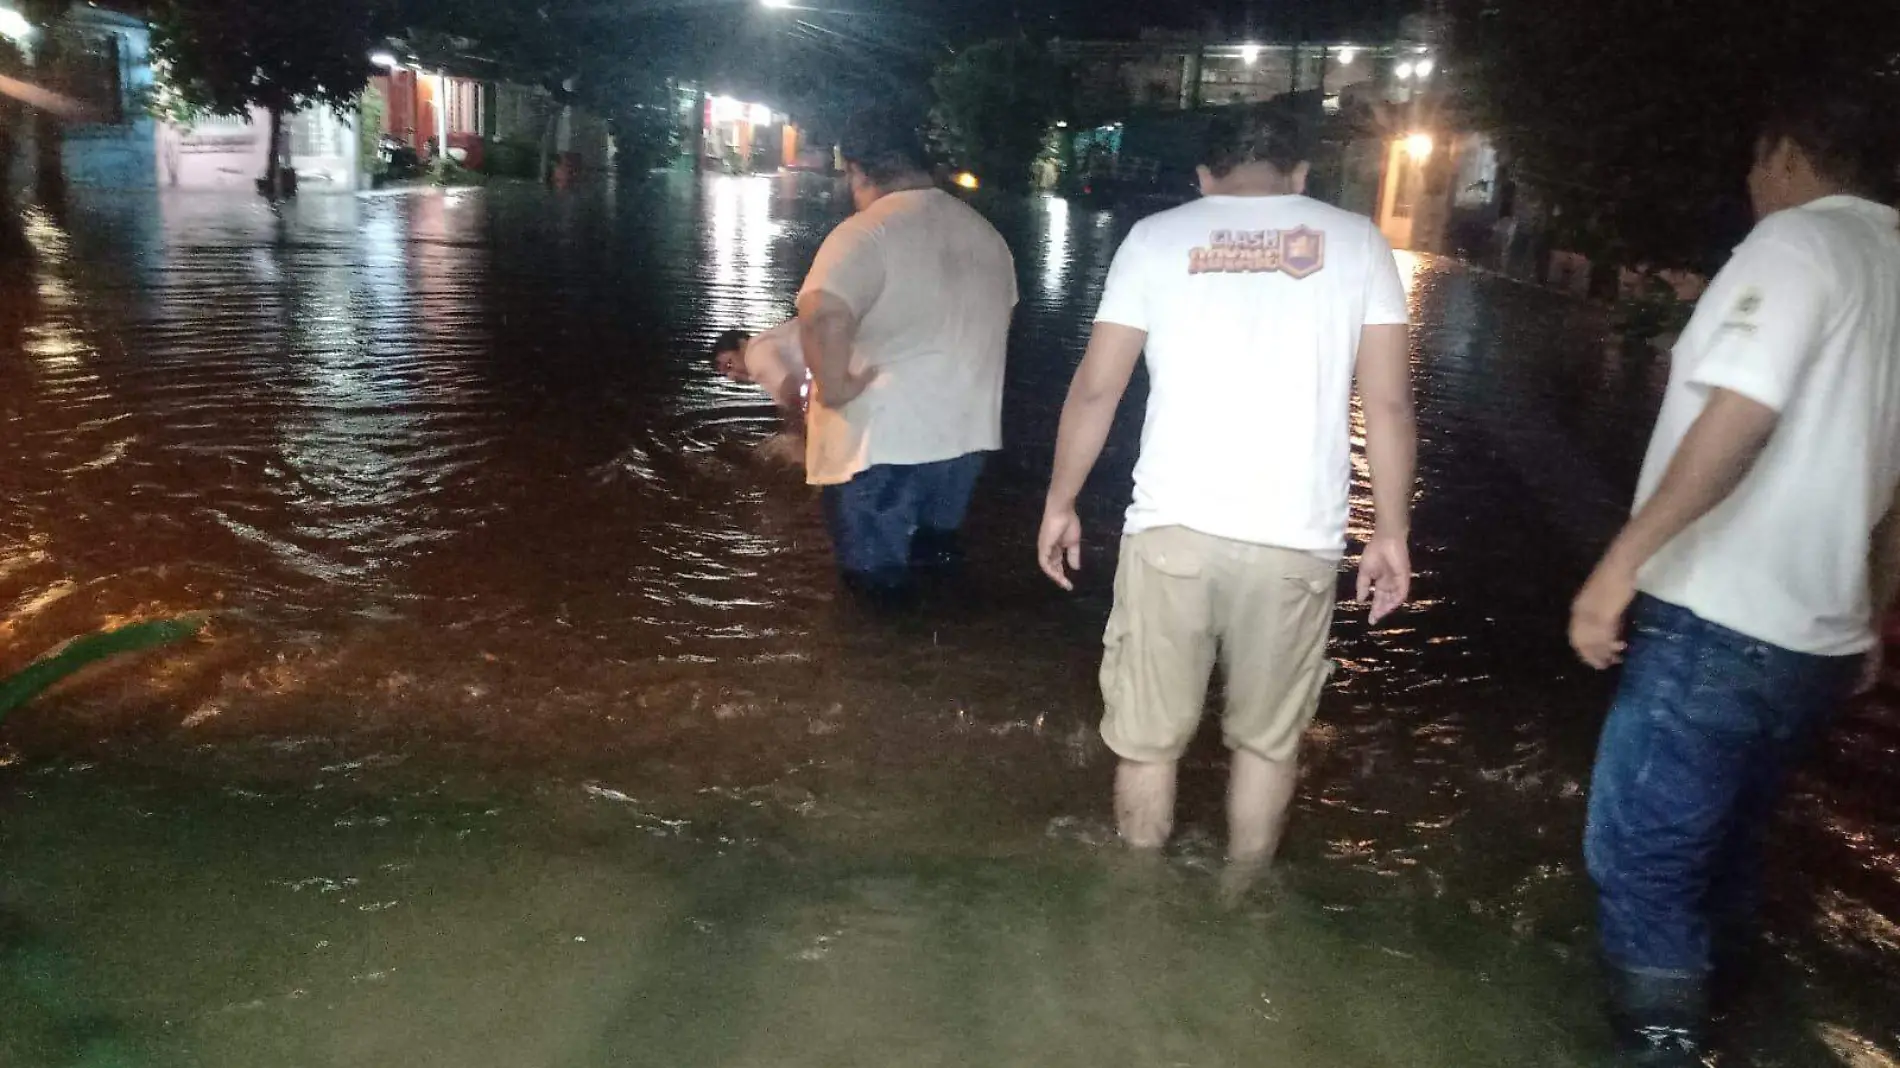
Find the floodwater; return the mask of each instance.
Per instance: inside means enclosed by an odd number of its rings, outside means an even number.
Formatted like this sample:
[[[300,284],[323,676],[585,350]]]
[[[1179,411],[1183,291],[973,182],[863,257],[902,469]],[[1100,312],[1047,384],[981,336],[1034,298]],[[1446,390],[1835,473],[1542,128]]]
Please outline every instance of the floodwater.
[[[301,200],[277,215],[249,198],[114,196],[24,215],[25,256],[0,267],[0,675],[74,635],[126,620],[210,613],[202,640],[75,677],[0,726],[0,1065],[307,1066],[1367,1066],[1587,1065],[1602,1053],[1590,962],[1590,896],[1577,856],[1589,760],[1609,684],[1571,665],[1561,637],[1566,600],[1626,502],[1666,366],[1607,346],[1602,313],[1505,280],[1410,256],[1423,427],[1416,608],[1376,634],[1348,607],[1280,878],[1235,902],[1219,894],[1219,745],[1206,745],[1185,772],[1181,842],[1152,866],[1114,849],[1092,679],[1139,416],[1129,405],[1086,505],[1090,569],[1077,596],[1049,589],[1033,568],[1033,539],[1057,412],[1112,250],[1132,219],[1043,199],[986,205],[1016,251],[1023,295],[1012,347],[1006,434],[971,523],[971,572],[911,620],[866,618],[839,598],[811,494],[755,448],[776,425],[761,397],[713,378],[702,353],[718,330],[777,322],[841,201],[813,179],[683,179],[567,195],[511,188]],[[1900,716],[1880,703],[1852,710],[1791,806],[1770,875],[1776,966],[1735,1021],[1737,1064],[1900,1065]]]

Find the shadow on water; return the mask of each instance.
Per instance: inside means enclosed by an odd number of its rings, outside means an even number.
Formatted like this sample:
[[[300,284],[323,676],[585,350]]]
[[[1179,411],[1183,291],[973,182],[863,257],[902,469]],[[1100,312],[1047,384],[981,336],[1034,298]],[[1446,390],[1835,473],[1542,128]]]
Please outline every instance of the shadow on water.
[[[182,1064],[1112,1064],[1498,1065],[1586,1063],[1596,1045],[1588,888],[1576,854],[1591,753],[1609,690],[1565,655],[1562,605],[1625,507],[1667,362],[1608,348],[1597,311],[1441,261],[1403,257],[1416,312],[1422,431],[1418,607],[1376,635],[1345,605],[1281,888],[1228,912],[1216,902],[1221,748],[1209,738],[1189,756],[1180,847],[1160,871],[1133,870],[1110,848],[1094,683],[1117,521],[1138,445],[1141,389],[1122,413],[1085,506],[1089,566],[1074,598],[1046,589],[1030,562],[1057,414],[1110,256],[1131,219],[1044,199],[986,205],[1016,251],[1023,299],[1012,337],[1004,450],[989,467],[970,529],[971,572],[901,625],[860,618],[838,599],[816,510],[797,476],[756,455],[776,420],[758,396],[714,378],[702,354],[719,330],[776,323],[842,202],[825,182],[735,177],[560,196],[521,188],[304,199],[276,214],[247,197],[100,198],[61,221],[29,212],[20,231],[33,256],[0,276],[0,676],[68,637],[135,620],[208,612],[214,623],[194,645],[83,673],[9,720],[0,766],[0,905],[70,964],[69,1003],[106,1005],[135,1045]],[[1785,973],[1741,1023],[1740,1044],[1757,1064],[1893,1064],[1900,1055],[1900,859],[1893,706],[1853,711],[1781,827],[1771,924]],[[58,1034],[71,1014],[48,1006],[0,1042]],[[45,1045],[6,1063],[61,1065],[85,1051]]]
[[[83,991],[87,984],[80,963],[62,955],[56,943],[25,918],[0,907],[0,1004],[6,1007],[6,1027],[0,1031],[0,1063],[95,1068],[145,1068],[156,1063],[133,1043],[129,1027],[108,1013],[87,1006]]]

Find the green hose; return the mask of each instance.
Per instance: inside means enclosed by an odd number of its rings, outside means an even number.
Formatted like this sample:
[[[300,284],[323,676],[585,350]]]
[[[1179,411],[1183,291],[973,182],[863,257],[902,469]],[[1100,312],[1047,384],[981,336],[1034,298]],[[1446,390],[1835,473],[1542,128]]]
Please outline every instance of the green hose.
[[[77,638],[12,675],[0,680],[0,722],[11,712],[59,681],[88,665],[112,656],[164,646],[196,636],[205,627],[205,617],[193,615],[170,620],[144,621]]]

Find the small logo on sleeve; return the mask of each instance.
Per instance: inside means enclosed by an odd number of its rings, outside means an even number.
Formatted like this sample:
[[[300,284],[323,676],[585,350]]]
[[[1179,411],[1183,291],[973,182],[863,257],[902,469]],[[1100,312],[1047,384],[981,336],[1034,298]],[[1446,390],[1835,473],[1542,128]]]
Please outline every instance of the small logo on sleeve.
[[[1760,290],[1751,288],[1743,292],[1717,327],[1716,334],[1731,333],[1745,335],[1754,335],[1760,330],[1755,315],[1762,306],[1764,299]]]
[[[1304,279],[1325,269],[1326,233],[1301,226],[1288,230],[1238,231],[1226,230],[1212,232],[1207,245],[1192,249],[1189,254],[1189,271],[1191,275],[1214,274],[1258,274],[1281,273],[1295,280]]]

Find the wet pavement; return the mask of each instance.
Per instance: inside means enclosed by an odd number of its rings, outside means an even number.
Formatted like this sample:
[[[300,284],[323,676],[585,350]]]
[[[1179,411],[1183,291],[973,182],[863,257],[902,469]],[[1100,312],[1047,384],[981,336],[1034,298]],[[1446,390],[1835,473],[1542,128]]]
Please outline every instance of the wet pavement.
[[[1376,634],[1348,607],[1280,881],[1231,906],[1218,898],[1219,744],[1199,749],[1184,783],[1181,845],[1152,869],[1113,850],[1092,680],[1140,409],[1130,403],[1085,508],[1090,554],[1082,593],[1065,598],[1035,572],[1032,544],[1059,406],[1115,242],[1133,220],[1044,199],[984,205],[1015,248],[1024,296],[1012,347],[1005,434],[971,522],[971,573],[910,621],[867,619],[839,599],[814,501],[792,473],[759,454],[776,421],[757,394],[714,378],[702,355],[717,331],[776,323],[842,201],[815,179],[685,179],[563,196],[516,188],[301,200],[279,215],[247,197],[102,197],[25,217],[26,257],[0,269],[0,676],[74,635],[126,620],[209,612],[212,626],[197,643],[92,670],[11,717],[0,739],[0,1065],[1302,1065],[1589,1065],[1601,1050],[1590,983],[1590,897],[1577,855],[1590,753],[1609,685],[1570,663],[1560,632],[1569,594],[1625,505],[1667,365],[1609,346],[1602,312],[1450,263],[1403,257],[1415,301],[1423,441],[1416,608]],[[1879,703],[1853,710],[1797,797],[1776,848],[1770,911],[1779,962],[1736,1022],[1738,1064],[1900,1064],[1900,715]]]

